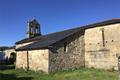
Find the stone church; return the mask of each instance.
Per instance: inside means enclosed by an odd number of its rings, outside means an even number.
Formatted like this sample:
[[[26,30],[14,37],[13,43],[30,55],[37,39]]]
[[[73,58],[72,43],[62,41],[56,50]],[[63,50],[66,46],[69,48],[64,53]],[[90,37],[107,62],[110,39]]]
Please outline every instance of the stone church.
[[[38,20],[33,19],[33,20],[28,22],[28,31],[27,33],[28,37],[17,42],[16,43],[16,50],[17,54],[16,61],[16,68],[21,68],[26,70],[43,71],[48,73],[51,72],[56,71],[69,69],[73,68],[88,67],[92,67],[100,69],[112,69],[117,70],[118,68],[118,58],[120,55],[120,19],[113,19],[88,25],[83,26],[71,29],[53,33],[45,35],[42,35],[40,31],[40,24],[36,21]]]

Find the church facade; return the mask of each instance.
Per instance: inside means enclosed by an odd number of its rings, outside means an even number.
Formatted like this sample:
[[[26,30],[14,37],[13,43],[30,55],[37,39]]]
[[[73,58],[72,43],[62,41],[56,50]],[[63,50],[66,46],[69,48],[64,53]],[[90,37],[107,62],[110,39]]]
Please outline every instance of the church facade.
[[[20,41],[16,42],[16,50],[17,54],[16,61],[16,68],[21,68],[26,70],[43,71],[48,73],[51,72],[62,70],[70,69],[74,68],[87,67],[92,67],[102,69],[112,69],[117,70],[118,68],[118,58],[120,55],[120,48],[119,50],[120,40],[119,36],[120,34],[120,19],[114,19],[101,22],[84,26],[79,27],[54,33],[43,35],[40,32],[40,25],[35,19],[33,20],[28,22],[28,38],[26,38]]]

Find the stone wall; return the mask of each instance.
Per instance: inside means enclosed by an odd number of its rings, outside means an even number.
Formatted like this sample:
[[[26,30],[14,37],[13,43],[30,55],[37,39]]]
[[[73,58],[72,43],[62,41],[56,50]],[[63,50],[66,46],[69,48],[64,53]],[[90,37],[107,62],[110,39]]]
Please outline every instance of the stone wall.
[[[85,31],[85,66],[88,67],[92,67],[106,69],[116,69],[117,71],[118,67],[118,55],[120,55],[120,36],[119,38],[120,34],[120,24],[115,24],[111,25],[108,25],[94,28],[88,29]],[[101,31],[104,30],[103,32]]]
[[[39,71],[43,71],[48,73],[48,64],[49,66],[48,62],[49,56],[48,49],[43,49],[45,50],[36,50],[22,51],[18,51],[17,53],[16,68],[29,69],[30,70]]]
[[[17,51],[16,60],[16,68],[23,69],[27,69],[28,68],[27,64],[28,66],[27,61],[27,51]]]
[[[5,55],[6,56],[4,57],[9,59],[11,55],[11,53],[14,53],[12,52],[16,53],[15,49],[8,49],[4,50]]]
[[[85,32],[79,32],[61,41],[56,43],[57,44],[52,45],[52,47],[49,52],[49,67],[50,65],[49,70],[51,72],[61,70],[63,70],[73,68],[78,68],[83,67],[85,66],[84,57],[84,35],[83,37],[84,33]],[[65,46],[64,48],[65,43],[67,43],[66,50],[65,52],[64,50]]]

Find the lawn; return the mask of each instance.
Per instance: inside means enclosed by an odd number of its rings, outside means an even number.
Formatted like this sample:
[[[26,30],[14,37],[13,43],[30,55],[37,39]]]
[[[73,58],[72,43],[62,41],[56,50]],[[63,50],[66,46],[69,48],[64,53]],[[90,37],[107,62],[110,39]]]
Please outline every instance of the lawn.
[[[4,69],[0,70],[0,80],[118,80],[118,76],[116,75],[118,75],[116,71],[108,71],[96,69],[90,68],[91,69],[85,68],[81,68],[76,70],[72,70],[57,72],[52,73],[48,74],[46,74],[39,72],[28,71],[20,70],[15,70],[13,66],[14,65],[7,67]]]

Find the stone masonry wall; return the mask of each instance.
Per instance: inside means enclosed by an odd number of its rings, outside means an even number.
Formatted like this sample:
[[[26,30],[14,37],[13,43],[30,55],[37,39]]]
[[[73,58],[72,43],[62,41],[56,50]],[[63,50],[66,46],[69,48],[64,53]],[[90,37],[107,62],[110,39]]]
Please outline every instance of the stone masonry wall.
[[[16,60],[16,68],[23,69],[27,69],[27,51],[17,51]]]
[[[12,52],[16,53],[15,49],[7,49],[3,52],[5,53],[5,58],[8,58],[9,59],[11,55],[11,53],[14,53]]]
[[[111,24],[113,25],[108,25],[94,28],[88,29],[85,31],[85,66],[87,67],[91,67],[105,69],[113,69],[117,70],[118,68],[118,57],[120,54],[120,36],[119,38],[120,34],[120,24]],[[101,31],[104,30],[103,32]]]
[[[30,70],[39,71],[43,71],[48,73],[49,62],[48,59],[49,61],[49,56],[48,49],[44,49],[42,50],[35,50],[29,51],[29,68]]]
[[[49,54],[49,71],[51,72],[55,71],[68,69],[71,68],[78,68],[83,67],[85,66],[84,57],[84,35],[83,37],[84,32],[79,32],[59,42],[56,42],[58,43],[53,45],[53,48],[50,49]],[[64,50],[64,44],[67,43],[66,49],[66,53]]]
[[[49,68],[48,64],[49,66],[48,62],[49,56],[48,49],[43,49],[45,50],[37,50],[23,51],[18,51],[17,53],[16,68],[29,69],[30,70],[39,71],[43,71],[48,73],[48,66]]]

